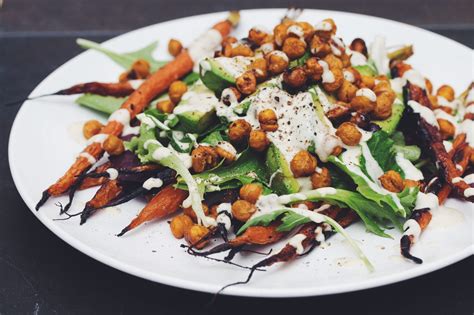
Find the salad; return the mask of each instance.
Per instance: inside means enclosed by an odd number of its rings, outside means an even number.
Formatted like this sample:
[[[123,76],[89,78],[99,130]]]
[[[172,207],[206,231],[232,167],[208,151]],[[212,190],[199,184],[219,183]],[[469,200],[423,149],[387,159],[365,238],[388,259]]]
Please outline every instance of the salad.
[[[387,48],[384,37],[378,35],[369,46],[363,38],[355,38],[350,43],[337,36],[337,25],[330,17],[321,21],[298,21],[298,11],[292,10],[271,30],[259,25],[250,29],[246,38],[238,39],[230,35],[239,22],[239,12],[230,12],[228,19],[217,23],[186,48],[176,39],[169,40],[168,49],[174,59],[160,62],[152,57],[156,42],[132,53],[117,53],[91,41],[79,39],[78,44],[105,54],[125,70],[114,83],[95,82],[81,83],[52,94],[61,95],[81,94],[76,103],[110,116],[105,124],[93,119],[83,125],[83,136],[89,140],[86,146],[63,176],[46,190],[36,207],[37,211],[52,197],[67,194],[70,201],[65,205],[57,203],[65,220],[78,217],[81,225],[93,220],[95,212],[138,198],[146,200],[146,204],[126,227],[118,227],[119,237],[151,220],[168,220],[172,236],[188,243],[182,245],[189,254],[220,261],[250,270],[246,284],[254,272],[277,263],[289,262],[309,253],[337,233],[345,237],[370,271],[374,268],[345,228],[359,220],[370,234],[391,238],[386,229],[398,229],[402,234],[400,241],[401,255],[417,264],[423,260],[412,255],[410,249],[430,223],[431,211],[443,204],[448,197],[474,202],[474,86],[471,82],[466,90],[457,95],[451,86],[443,85],[435,90],[431,82],[407,62],[414,51],[412,45]],[[69,213],[76,191],[98,186],[97,192],[80,213]],[[267,256],[253,266],[243,266],[233,262],[234,257],[244,251]],[[256,248],[282,241],[286,242],[283,248],[273,253],[261,253]],[[219,245],[211,246],[216,239],[222,239]],[[223,259],[214,256],[227,251]]]

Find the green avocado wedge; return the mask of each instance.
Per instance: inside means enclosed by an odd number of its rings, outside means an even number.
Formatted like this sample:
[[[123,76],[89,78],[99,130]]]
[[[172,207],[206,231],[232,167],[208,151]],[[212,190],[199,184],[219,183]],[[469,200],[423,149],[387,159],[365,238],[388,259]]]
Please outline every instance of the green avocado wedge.
[[[288,163],[277,147],[271,143],[267,151],[265,163],[270,177],[269,184],[271,188],[275,193],[279,194],[284,194],[295,193],[299,191],[300,187],[299,183],[294,177],[291,171]]]

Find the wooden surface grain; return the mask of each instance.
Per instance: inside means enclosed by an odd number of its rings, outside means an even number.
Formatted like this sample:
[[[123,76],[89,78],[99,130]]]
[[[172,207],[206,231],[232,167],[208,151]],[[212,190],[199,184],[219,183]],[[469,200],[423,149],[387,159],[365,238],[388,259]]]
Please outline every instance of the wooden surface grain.
[[[130,276],[99,263],[74,249],[55,236],[33,217],[18,194],[12,181],[8,165],[7,148],[9,131],[18,107],[2,107],[0,118],[0,264],[0,314],[215,314],[225,315],[314,313],[339,314],[473,314],[473,257],[439,271],[411,280],[379,288],[344,294],[311,298],[289,299],[254,299],[222,296],[209,306],[210,295],[165,286]],[[73,42],[76,37],[86,35],[93,40],[101,41],[131,29],[171,19],[190,15],[238,8],[285,7],[290,2],[277,0],[230,1],[204,0],[167,1],[137,0],[5,0],[0,13],[0,103],[26,96],[51,71],[81,51]],[[424,27],[474,48],[473,1],[378,1],[320,0],[316,1],[292,1],[291,5],[313,8],[341,10],[380,16]]]

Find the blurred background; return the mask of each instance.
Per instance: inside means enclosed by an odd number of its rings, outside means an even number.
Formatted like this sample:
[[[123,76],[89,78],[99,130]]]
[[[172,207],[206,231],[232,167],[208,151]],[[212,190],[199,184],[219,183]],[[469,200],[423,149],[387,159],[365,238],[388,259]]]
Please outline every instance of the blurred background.
[[[419,278],[384,287],[352,293],[317,298],[267,300],[220,297],[214,304],[209,305],[210,295],[168,287],[133,277],[110,268],[80,253],[52,234],[31,215],[14,187],[8,166],[7,148],[9,132],[18,107],[1,107],[0,127],[0,198],[0,314],[135,314],[140,313],[171,314],[268,314],[291,313],[296,311],[365,314],[473,314],[473,257],[446,268]],[[236,9],[295,6],[305,8],[340,10],[382,17],[419,26],[456,40],[470,47],[474,47],[474,0],[399,0],[395,1],[369,0],[306,0],[290,1],[238,0],[175,0],[169,1],[145,0],[0,0],[0,103],[25,97],[50,72],[81,51],[74,41],[75,37],[86,37],[96,41],[102,41],[133,29],[168,20],[197,14]]]

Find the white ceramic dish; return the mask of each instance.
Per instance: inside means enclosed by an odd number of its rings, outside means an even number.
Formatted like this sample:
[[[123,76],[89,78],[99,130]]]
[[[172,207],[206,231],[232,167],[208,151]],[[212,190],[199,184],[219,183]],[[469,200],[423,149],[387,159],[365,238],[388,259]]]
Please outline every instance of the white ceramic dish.
[[[174,286],[200,291],[215,292],[226,284],[244,279],[248,272],[231,266],[187,255],[170,233],[165,221],[149,223],[121,238],[115,236],[137,213],[145,204],[141,201],[133,201],[114,209],[106,209],[95,215],[84,226],[79,226],[77,218],[67,221],[53,221],[58,215],[58,209],[54,205],[55,201],[67,201],[64,197],[51,200],[38,212],[33,209],[43,190],[65,172],[85,143],[80,134],[81,123],[98,115],[73,103],[74,97],[52,97],[39,100],[26,102],[19,111],[11,131],[9,147],[9,159],[13,178],[20,194],[35,216],[55,234],[80,251],[112,267],[146,279]],[[412,253],[424,259],[424,264],[416,265],[401,258],[399,254],[399,233],[392,230],[393,240],[380,238],[366,233],[359,223],[348,229],[374,264],[377,271],[369,274],[360,261],[355,259],[349,246],[338,236],[332,238],[328,245],[293,263],[271,267],[266,273],[258,272],[249,285],[228,288],[224,294],[267,297],[291,297],[330,294],[370,288],[400,281],[428,273],[463,259],[473,253],[472,229],[473,223],[473,204],[449,201],[448,206],[452,208],[435,211],[432,223],[415,246]],[[361,15],[330,11],[305,10],[300,19],[315,23],[323,18],[332,17],[338,26],[338,34],[348,42],[359,36],[370,42],[376,34],[386,34],[389,45],[414,43],[416,54],[409,61],[436,84],[449,83],[459,92],[471,81],[472,50],[449,39],[409,25],[383,19]],[[107,47],[120,51],[135,50],[158,38],[161,44],[156,54],[160,59],[167,58],[166,43],[170,37],[177,37],[187,44],[198,34],[226,16],[226,13],[216,13],[175,20],[143,28],[117,37],[106,42]],[[52,92],[79,82],[115,80],[122,69],[99,53],[88,51],[73,58],[51,74],[32,91],[32,96]],[[285,14],[283,9],[241,11],[242,20],[236,35],[241,38],[253,25],[265,25],[271,28]],[[95,191],[91,189],[78,194],[71,212],[79,211]],[[254,255],[241,258],[237,261],[249,266],[262,257]]]

